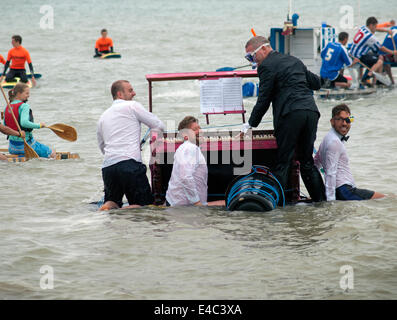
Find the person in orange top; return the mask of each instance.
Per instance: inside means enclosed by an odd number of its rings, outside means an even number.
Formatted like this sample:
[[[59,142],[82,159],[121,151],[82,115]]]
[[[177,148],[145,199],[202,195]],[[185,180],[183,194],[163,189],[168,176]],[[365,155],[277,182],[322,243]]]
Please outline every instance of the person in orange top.
[[[109,37],[107,37],[107,31],[106,29],[102,29],[101,32],[101,37],[97,39],[95,46],[95,53],[94,57],[99,57],[105,54],[113,52],[113,42],[111,38]]]
[[[36,80],[35,80],[33,67],[30,55],[28,51],[21,45],[22,41],[22,37],[18,35],[13,35],[11,44],[12,42],[13,47],[8,53],[7,60],[5,64],[3,73],[0,79],[0,83],[5,75],[7,83],[15,77],[20,77],[21,82],[27,83],[28,81],[25,68],[25,62],[27,62],[29,66],[30,71],[32,75],[32,81],[33,85],[36,85]],[[11,61],[12,61],[10,68],[10,70],[7,75],[6,73]]]
[[[382,24],[377,24],[377,29],[389,28],[395,26],[395,20],[390,20],[389,22],[381,23]]]
[[[6,61],[2,55],[0,53],[0,63],[5,64],[6,62]]]

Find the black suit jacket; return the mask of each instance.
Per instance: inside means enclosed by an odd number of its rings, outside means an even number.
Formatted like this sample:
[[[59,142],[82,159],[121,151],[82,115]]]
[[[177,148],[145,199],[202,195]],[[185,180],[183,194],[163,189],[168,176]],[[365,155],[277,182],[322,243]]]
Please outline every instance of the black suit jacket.
[[[318,90],[321,86],[321,82],[319,77],[308,70],[301,60],[296,57],[282,54],[276,51],[272,51],[258,67],[258,75],[260,80],[259,87],[258,98],[248,122],[253,127],[257,127],[268,109],[271,102],[273,107],[273,121],[275,130],[280,118],[295,110],[310,110],[320,114],[314,99],[312,90]]]

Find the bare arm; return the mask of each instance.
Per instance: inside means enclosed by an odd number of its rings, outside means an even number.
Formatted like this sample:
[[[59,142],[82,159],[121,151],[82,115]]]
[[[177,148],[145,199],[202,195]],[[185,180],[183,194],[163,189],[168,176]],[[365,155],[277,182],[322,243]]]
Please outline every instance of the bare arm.
[[[20,136],[19,132],[14,130],[9,127],[5,126],[1,124],[0,125],[0,132],[1,132],[6,135],[16,136],[18,137]],[[25,133],[24,131],[20,131],[22,132],[22,137],[25,137]]]

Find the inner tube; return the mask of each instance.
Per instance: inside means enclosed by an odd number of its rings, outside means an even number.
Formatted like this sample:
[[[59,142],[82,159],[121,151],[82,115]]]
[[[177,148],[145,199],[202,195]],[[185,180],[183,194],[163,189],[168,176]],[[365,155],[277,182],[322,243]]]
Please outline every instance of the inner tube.
[[[285,198],[283,190],[279,182],[269,170],[267,167],[261,166],[253,166],[249,174],[235,178],[229,185],[226,192],[226,206],[228,210],[232,211],[236,210],[247,211],[265,212],[273,210],[278,206],[285,206]]]

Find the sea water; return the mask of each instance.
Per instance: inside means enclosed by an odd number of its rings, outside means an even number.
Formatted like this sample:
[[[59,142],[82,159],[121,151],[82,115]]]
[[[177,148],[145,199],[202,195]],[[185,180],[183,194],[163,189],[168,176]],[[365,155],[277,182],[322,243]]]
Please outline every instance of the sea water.
[[[266,213],[230,212],[217,208],[149,208],[107,213],[99,212],[91,202],[100,200],[103,194],[101,171],[102,156],[96,143],[96,124],[100,116],[112,103],[110,87],[114,80],[129,79],[137,93],[135,99],[148,108],[147,73],[213,71],[221,67],[245,66],[244,45],[251,36],[251,27],[259,35],[269,36],[270,27],[281,27],[288,12],[288,1],[185,1],[181,0],[161,1],[31,1],[1,2],[0,52],[5,57],[11,46],[11,35],[20,34],[31,55],[35,71],[43,75],[29,99],[36,121],[51,124],[60,122],[75,126],[79,139],[73,143],[62,140],[48,129],[34,130],[35,137],[59,151],[77,152],[81,159],[61,161],[34,160],[23,163],[0,163],[0,299],[395,299],[397,291],[397,200],[394,195],[397,187],[396,90],[383,91],[358,100],[346,101],[355,117],[346,145],[353,174],[358,186],[387,194],[388,198],[372,201],[323,203],[312,206],[295,206]],[[397,9],[387,1],[295,1],[293,11],[301,15],[297,25],[303,27],[320,26],[323,21],[338,28],[346,12],[345,4],[353,9],[354,27],[364,25],[366,17],[374,15],[382,22],[397,17]],[[204,127],[205,119],[200,113],[198,81],[181,82],[155,83],[153,112],[171,126],[187,115],[197,116]],[[93,60],[95,42],[102,28],[107,28],[121,59]],[[321,113],[316,144],[316,148],[330,128],[330,112],[336,101],[317,101]],[[239,124],[241,116],[210,116],[211,125]],[[259,129],[272,129],[270,109]],[[257,98],[248,98],[243,101],[249,115]],[[146,143],[143,149],[144,163],[149,162],[149,147]],[[0,147],[7,147],[7,140],[2,135]],[[384,34],[377,34],[380,41]]]

